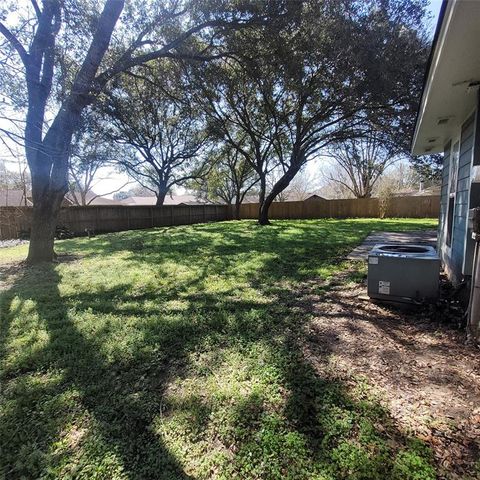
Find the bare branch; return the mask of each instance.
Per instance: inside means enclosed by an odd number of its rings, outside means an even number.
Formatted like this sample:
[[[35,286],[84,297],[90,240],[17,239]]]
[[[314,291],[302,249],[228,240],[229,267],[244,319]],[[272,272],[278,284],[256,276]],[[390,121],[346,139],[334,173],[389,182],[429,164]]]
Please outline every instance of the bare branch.
[[[9,42],[18,53],[25,67],[27,66],[29,59],[29,55],[25,49],[15,35],[0,21],[0,31],[3,35]]]
[[[32,5],[35,11],[37,18],[40,18],[41,14],[41,11],[36,0],[31,0]]]
[[[106,196],[120,191],[128,185],[132,183],[131,181],[128,181],[120,187],[107,193],[94,195],[87,203],[87,205],[89,205],[97,198]]]

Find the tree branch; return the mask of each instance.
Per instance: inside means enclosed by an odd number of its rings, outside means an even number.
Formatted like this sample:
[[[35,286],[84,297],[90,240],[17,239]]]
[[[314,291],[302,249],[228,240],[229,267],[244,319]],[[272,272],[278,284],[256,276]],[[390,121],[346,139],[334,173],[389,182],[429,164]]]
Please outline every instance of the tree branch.
[[[87,202],[87,206],[91,204],[96,198],[103,197],[117,192],[121,190],[128,185],[132,183],[133,182],[128,181],[120,187],[114,190],[107,193],[102,194],[98,194],[94,196]]]
[[[37,18],[40,18],[41,14],[41,11],[36,0],[31,0],[32,5],[35,11]]]
[[[10,30],[0,21],[0,31],[3,35],[9,42],[19,55],[25,67],[27,66],[29,60],[29,56],[27,52],[20,42]]]

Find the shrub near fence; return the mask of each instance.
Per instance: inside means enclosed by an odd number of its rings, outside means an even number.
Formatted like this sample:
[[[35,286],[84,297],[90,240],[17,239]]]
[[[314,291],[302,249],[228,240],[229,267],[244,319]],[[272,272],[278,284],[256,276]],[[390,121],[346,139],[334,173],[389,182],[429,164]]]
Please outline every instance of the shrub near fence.
[[[83,235],[86,230],[101,233],[166,226],[181,225],[227,220],[234,218],[234,207],[223,205],[175,205],[158,207],[154,206],[131,206],[115,205],[111,206],[66,207],[61,209],[58,225],[63,226],[76,235]],[[349,218],[354,217],[380,218],[384,214],[388,217],[432,218],[439,216],[440,196],[419,196],[415,197],[391,197],[383,212],[378,198],[362,199],[322,200],[312,200],[293,202],[274,202],[270,209],[270,218],[277,219]],[[18,238],[21,231],[28,231],[30,227],[32,207],[0,207],[0,239]],[[258,215],[258,204],[243,204],[240,209],[240,219],[256,219]]]

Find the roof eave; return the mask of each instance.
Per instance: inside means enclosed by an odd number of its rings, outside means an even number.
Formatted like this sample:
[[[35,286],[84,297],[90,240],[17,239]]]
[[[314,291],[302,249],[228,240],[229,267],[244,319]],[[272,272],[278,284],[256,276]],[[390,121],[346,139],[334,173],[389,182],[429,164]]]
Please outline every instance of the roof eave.
[[[411,151],[413,155],[415,149],[419,126],[421,122],[428,94],[429,88],[433,74],[432,64],[436,53],[442,28],[444,27],[444,22],[446,15],[447,6],[451,4],[451,0],[443,0],[440,10],[434,36],[430,52],[425,71],[424,79],[422,88],[421,99],[417,113],[415,123],[415,129],[411,144]],[[431,153],[437,153],[432,151]]]

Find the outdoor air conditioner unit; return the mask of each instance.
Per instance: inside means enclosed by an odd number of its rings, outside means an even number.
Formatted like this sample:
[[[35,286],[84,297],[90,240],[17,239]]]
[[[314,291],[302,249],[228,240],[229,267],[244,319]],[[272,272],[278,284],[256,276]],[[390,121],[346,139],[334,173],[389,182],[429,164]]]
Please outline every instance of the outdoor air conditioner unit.
[[[401,245],[375,245],[368,256],[368,297],[375,299],[399,302],[434,302],[438,296],[440,265],[440,260],[434,248],[430,246],[405,244]]]

